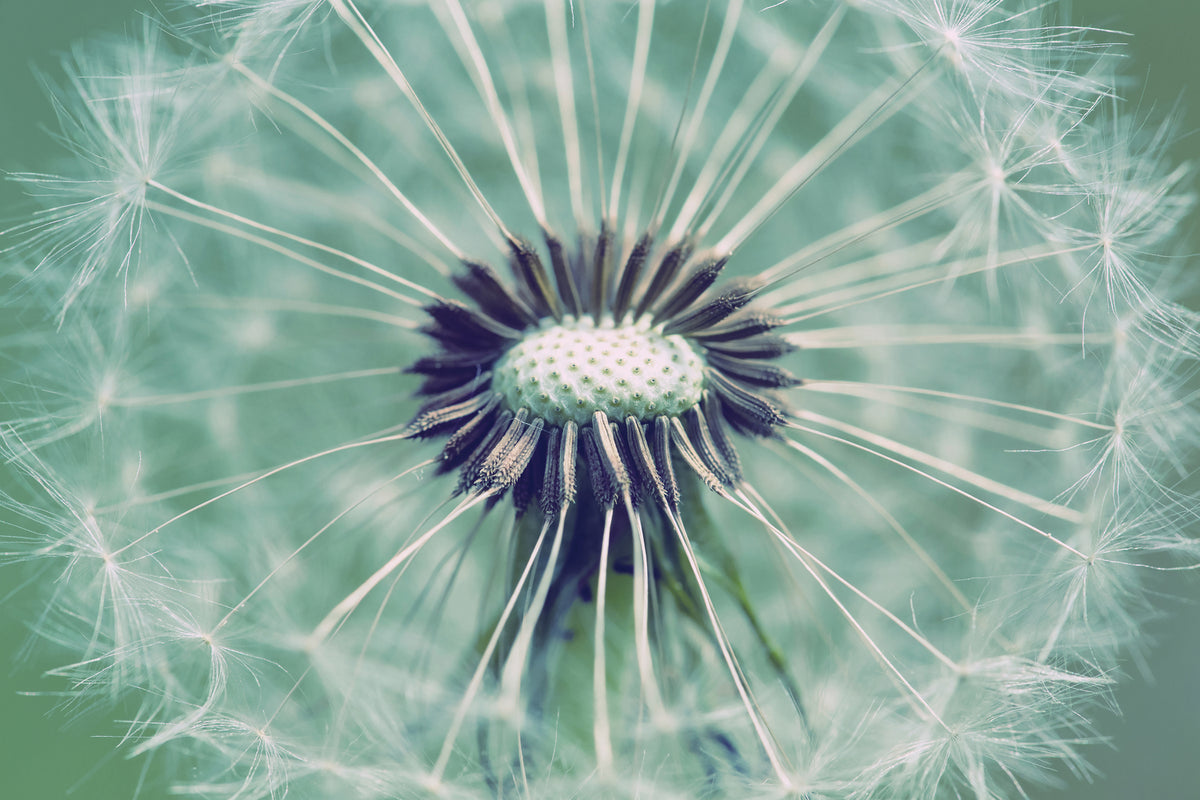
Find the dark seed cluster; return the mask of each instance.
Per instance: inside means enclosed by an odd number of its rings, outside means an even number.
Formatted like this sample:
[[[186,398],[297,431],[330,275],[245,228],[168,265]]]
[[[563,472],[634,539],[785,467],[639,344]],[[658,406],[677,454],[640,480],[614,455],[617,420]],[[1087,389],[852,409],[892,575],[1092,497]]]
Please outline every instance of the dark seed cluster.
[[[422,330],[439,344],[437,352],[417,361],[408,371],[425,377],[418,392],[426,399],[405,432],[412,438],[446,437],[439,458],[439,472],[459,470],[459,493],[502,495],[509,491],[519,513],[534,503],[547,517],[565,511],[575,500],[579,472],[587,474],[586,487],[599,507],[610,508],[619,502],[648,503],[674,514],[680,498],[675,464],[684,464],[716,492],[740,482],[741,468],[732,433],[770,438],[785,421],[786,410],[777,390],[796,385],[798,380],[772,361],[793,348],[772,330],[780,324],[775,316],[748,307],[760,288],[754,281],[732,281],[723,290],[711,291],[728,258],[694,255],[691,243],[674,244],[656,255],[652,236],[641,236],[622,263],[617,265],[612,233],[606,230],[571,255],[556,237],[546,234],[549,269],[531,243],[510,239],[509,280],[485,263],[468,260],[454,282],[473,304],[443,298],[425,308],[431,320]],[[564,417],[552,422],[510,402],[495,381],[497,366],[508,352],[553,321],[560,323],[587,316],[611,329],[646,324],[664,337],[681,336],[703,359],[703,387],[697,403],[671,414],[612,416],[599,408],[583,421]]]

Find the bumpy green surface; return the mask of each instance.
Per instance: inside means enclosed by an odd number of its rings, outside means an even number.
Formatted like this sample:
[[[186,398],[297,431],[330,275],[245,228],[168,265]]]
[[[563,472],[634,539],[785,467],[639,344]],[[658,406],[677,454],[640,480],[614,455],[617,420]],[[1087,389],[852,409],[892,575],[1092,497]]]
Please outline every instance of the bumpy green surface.
[[[541,327],[510,350],[495,366],[494,384],[511,409],[528,408],[532,414],[558,426],[570,419],[581,425],[589,423],[595,411],[600,410],[616,420],[631,416],[644,420],[681,413],[699,402],[703,386],[703,361],[681,336],[665,336],[642,327],[595,325],[589,317]]]

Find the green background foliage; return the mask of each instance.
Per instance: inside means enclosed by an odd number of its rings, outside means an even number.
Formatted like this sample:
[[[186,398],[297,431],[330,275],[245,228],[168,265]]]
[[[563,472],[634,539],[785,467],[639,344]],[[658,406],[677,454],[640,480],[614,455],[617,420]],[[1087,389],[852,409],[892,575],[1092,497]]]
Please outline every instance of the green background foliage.
[[[29,635],[23,622],[37,613],[35,593],[22,590],[20,568],[0,569],[0,785],[0,795],[18,800],[157,798],[161,791],[153,776],[163,765],[129,761],[113,752],[121,731],[109,709],[67,708],[53,709],[54,697],[30,696],[51,687],[38,668],[64,660],[41,648],[32,659],[20,657]],[[1200,738],[1200,597],[1195,576],[1163,584],[1168,618],[1147,626],[1154,645],[1149,666],[1152,680],[1147,680],[1138,663],[1127,663],[1127,682],[1119,694],[1123,717],[1103,721],[1114,750],[1093,749],[1093,760],[1104,775],[1094,785],[1071,780],[1067,791],[1044,790],[1044,800],[1128,800],[1141,797],[1180,800],[1198,797],[1197,746]],[[153,13],[156,4],[145,0],[0,0],[0,170],[48,169],[56,155],[53,110],[35,76],[35,69],[55,78],[58,55],[79,39],[139,31],[138,13]],[[1131,33],[1129,38],[1098,34],[1096,38],[1117,39],[1131,62],[1124,98],[1144,115],[1160,116],[1178,108],[1180,137],[1173,147],[1176,159],[1200,162],[1200,62],[1194,35],[1200,28],[1200,2],[1189,0],[1146,0],[1136,6],[1128,0],[1076,0],[1068,9],[1069,22]],[[0,229],[31,207],[16,184],[0,182]],[[1193,213],[1187,252],[1200,254],[1199,215]],[[145,770],[151,777],[148,789],[138,790]]]

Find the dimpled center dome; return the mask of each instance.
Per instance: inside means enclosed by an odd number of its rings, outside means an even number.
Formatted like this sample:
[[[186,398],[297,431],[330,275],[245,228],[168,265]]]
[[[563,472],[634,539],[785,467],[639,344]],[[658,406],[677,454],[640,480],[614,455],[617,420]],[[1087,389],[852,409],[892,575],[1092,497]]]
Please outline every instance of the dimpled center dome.
[[[615,420],[630,416],[647,421],[662,415],[675,416],[700,402],[703,386],[704,362],[681,336],[665,336],[641,326],[596,326],[589,316],[545,325],[510,349],[494,367],[494,384],[512,410],[528,408],[533,415],[557,426],[571,420],[580,425],[589,424],[595,411],[602,411]]]

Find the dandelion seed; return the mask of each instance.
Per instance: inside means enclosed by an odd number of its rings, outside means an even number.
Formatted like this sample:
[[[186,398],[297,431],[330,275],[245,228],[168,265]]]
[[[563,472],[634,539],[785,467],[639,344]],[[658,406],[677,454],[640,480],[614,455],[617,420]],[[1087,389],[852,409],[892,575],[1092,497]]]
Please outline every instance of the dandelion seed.
[[[141,699],[126,739],[135,754],[173,753],[170,791],[204,797],[935,797],[1018,797],[1064,770],[1086,776],[1096,717],[1152,603],[1143,575],[1196,562],[1196,499],[1184,488],[1196,455],[1196,315],[1175,302],[1165,275],[1177,223],[1192,201],[1161,155],[1169,128],[1138,129],[1114,95],[1114,66],[1098,33],[1053,24],[1044,6],[1005,8],[997,1],[877,0],[861,3],[394,3],[212,0],[106,54],[77,57],[62,100],[66,139],[80,162],[57,177],[19,175],[49,208],[12,232],[24,298],[37,298],[51,323],[11,339],[12,391],[0,437],[13,485],[0,498],[21,520],[6,557],[43,566],[41,633],[76,655],[57,675],[81,698],[134,693]]]

